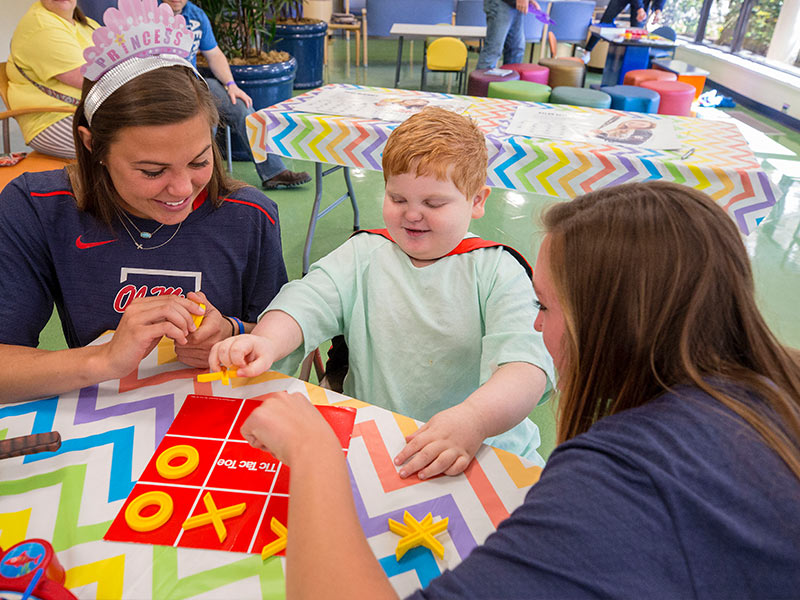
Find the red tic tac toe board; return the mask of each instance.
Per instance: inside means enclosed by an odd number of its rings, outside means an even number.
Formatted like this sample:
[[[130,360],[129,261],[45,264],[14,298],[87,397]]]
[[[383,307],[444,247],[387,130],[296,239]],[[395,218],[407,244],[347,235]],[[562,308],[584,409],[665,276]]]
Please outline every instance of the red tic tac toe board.
[[[256,553],[279,537],[269,526],[273,518],[285,526],[288,518],[289,469],[269,453],[251,447],[239,433],[246,418],[263,401],[189,395],[153,456],[105,536],[105,540]],[[317,406],[336,434],[346,454],[355,418],[355,409],[329,406]],[[186,530],[182,526],[191,517],[198,526]]]

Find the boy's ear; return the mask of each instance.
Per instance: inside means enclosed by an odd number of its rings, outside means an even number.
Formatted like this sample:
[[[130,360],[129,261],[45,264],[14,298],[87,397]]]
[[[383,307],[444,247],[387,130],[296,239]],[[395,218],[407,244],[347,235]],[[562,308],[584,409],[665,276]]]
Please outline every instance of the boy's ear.
[[[87,150],[92,151],[92,135],[88,128],[79,125],[78,129],[78,133],[84,146],[85,146]]]
[[[485,212],[485,203],[490,193],[491,189],[489,186],[483,186],[475,195],[472,200],[472,218],[477,219],[483,217]]]

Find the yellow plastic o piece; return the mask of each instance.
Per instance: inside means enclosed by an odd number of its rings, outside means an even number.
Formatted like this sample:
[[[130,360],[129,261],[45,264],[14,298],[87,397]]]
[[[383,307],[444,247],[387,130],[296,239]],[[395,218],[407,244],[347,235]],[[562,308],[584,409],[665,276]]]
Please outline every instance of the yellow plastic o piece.
[[[186,476],[193,472],[199,464],[199,453],[195,447],[188,445],[177,445],[164,450],[159,456],[156,461],[156,467],[159,474],[166,479],[178,479]],[[171,460],[183,456],[186,460],[182,464],[175,466],[169,464]]]
[[[204,318],[205,314],[198,315],[192,314],[192,318],[193,322],[196,327],[200,327],[201,324]],[[204,310],[206,309],[206,305],[198,302],[199,307]]]
[[[172,498],[166,493],[161,491],[150,491],[142,494],[130,502],[125,512],[125,519],[129,527],[134,530],[140,532],[146,532],[151,531],[165,524],[173,514],[174,507]],[[155,505],[159,507],[156,513],[148,517],[142,517],[140,513],[145,507]]]

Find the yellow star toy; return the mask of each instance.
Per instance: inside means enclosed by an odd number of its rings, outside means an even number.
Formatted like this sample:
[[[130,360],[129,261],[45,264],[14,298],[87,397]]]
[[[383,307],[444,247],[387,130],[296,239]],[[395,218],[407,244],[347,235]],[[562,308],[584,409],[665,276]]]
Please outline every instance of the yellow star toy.
[[[405,553],[410,549],[421,545],[428,548],[441,559],[444,555],[444,547],[434,536],[447,530],[448,518],[444,518],[434,524],[432,514],[428,513],[421,521],[417,521],[409,512],[405,510],[403,518],[405,525],[392,519],[388,520],[389,530],[396,534],[402,536],[396,548],[396,559],[400,560]]]
[[[186,530],[202,526],[208,524],[212,524],[218,536],[220,543],[224,542],[227,536],[227,531],[223,520],[241,515],[246,510],[246,503],[242,503],[224,508],[220,509],[217,508],[209,491],[202,498],[208,512],[188,518],[181,527]]]
[[[230,378],[234,378],[237,377],[237,372],[234,368],[229,370],[223,366],[221,371],[200,374],[196,377],[198,382],[209,382],[217,380],[221,380],[221,383],[225,385],[230,385]]]
[[[263,546],[261,553],[262,561],[285,549],[287,541],[287,528],[274,517],[272,517],[270,524],[270,528],[279,538],[268,544]]]

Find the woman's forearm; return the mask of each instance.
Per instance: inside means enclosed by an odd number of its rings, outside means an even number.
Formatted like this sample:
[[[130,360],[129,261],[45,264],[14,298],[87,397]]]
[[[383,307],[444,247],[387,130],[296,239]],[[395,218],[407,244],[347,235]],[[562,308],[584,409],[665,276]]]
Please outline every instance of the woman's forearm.
[[[321,449],[308,443],[300,455],[292,459],[290,491],[291,501],[288,527],[286,597],[295,600],[324,598],[328,600],[366,598],[373,600],[396,599],[397,596],[367,542],[356,513],[345,459],[339,447],[332,446]],[[342,557],[346,557],[347,568],[342,568]]]
[[[104,361],[100,360],[101,353],[100,346],[90,346],[81,348],[52,351],[20,346],[0,345],[0,363],[3,367],[0,371],[0,403],[14,402],[55,395],[97,383],[112,378]]]

